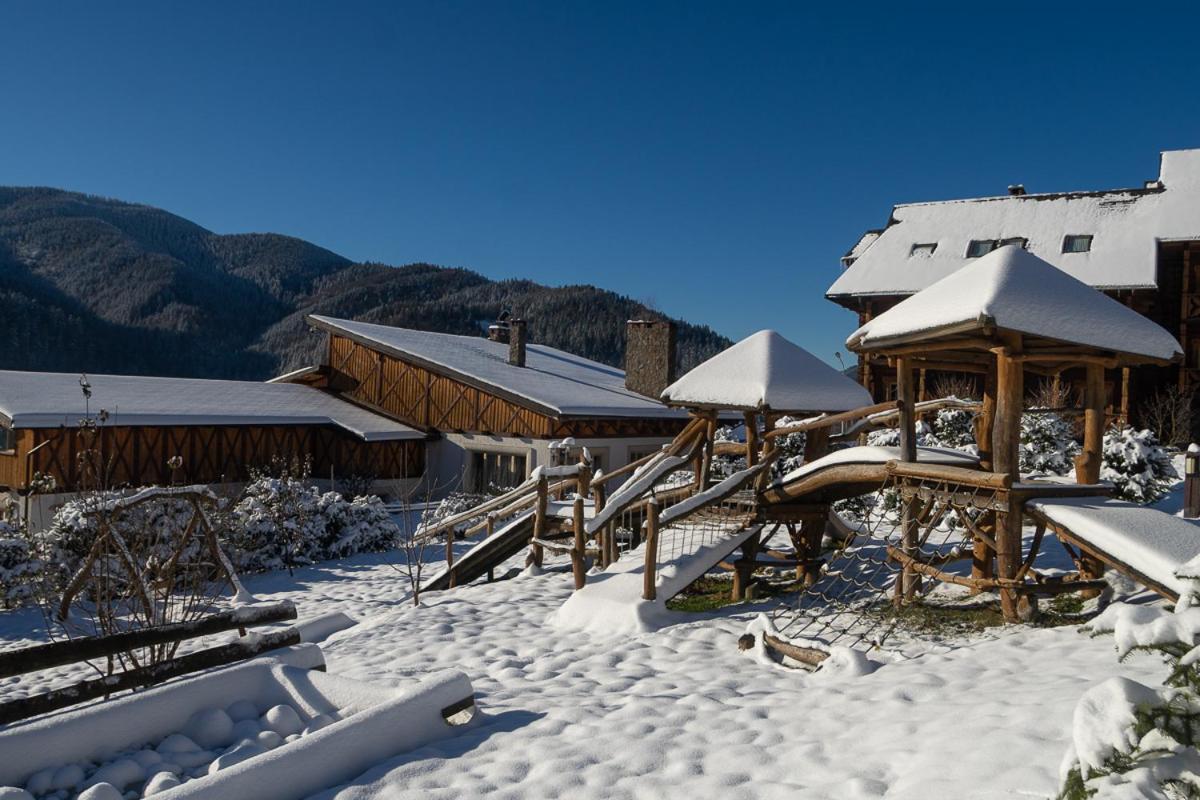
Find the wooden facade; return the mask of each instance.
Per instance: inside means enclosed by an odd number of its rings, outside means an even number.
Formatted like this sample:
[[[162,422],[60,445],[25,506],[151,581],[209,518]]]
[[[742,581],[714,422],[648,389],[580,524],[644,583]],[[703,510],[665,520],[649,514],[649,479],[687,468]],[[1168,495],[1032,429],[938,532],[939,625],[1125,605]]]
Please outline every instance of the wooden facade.
[[[1104,377],[1107,416],[1110,421],[1140,423],[1139,410],[1158,390],[1175,385],[1191,393],[1200,391],[1200,242],[1163,242],[1158,247],[1157,290],[1107,290],[1106,294],[1159,324],[1178,338],[1185,354],[1185,362],[1179,366],[1144,366],[1107,370]],[[887,359],[876,354],[860,353],[857,378],[877,402],[896,399],[896,371]],[[860,326],[905,299],[906,295],[877,295],[831,298],[857,313]],[[924,369],[916,376],[918,401],[936,398],[940,371]],[[1085,383],[1085,371],[1081,366],[1063,372],[1061,380],[1080,393]],[[945,370],[951,374],[962,374],[955,370]],[[1037,388],[1032,382],[1027,389]]]
[[[269,468],[275,459],[309,458],[314,478],[368,476],[377,479],[419,478],[424,472],[425,440],[413,439],[366,442],[332,426],[305,425],[237,426],[99,426],[93,435],[74,428],[13,430],[13,449],[0,453],[0,486],[23,490],[36,472],[54,477],[57,493],[85,489],[78,465],[80,449],[97,448],[104,473],[101,483],[109,488],[155,484],[245,482],[254,468]],[[183,463],[173,471],[167,461],[179,457]]]
[[[474,433],[521,438],[673,437],[687,422],[686,418],[581,417],[560,417],[528,400],[504,394],[493,387],[472,385],[463,379],[449,376],[378,350],[346,336],[329,333],[327,360],[331,373],[328,381],[346,398],[412,426],[429,431]]]

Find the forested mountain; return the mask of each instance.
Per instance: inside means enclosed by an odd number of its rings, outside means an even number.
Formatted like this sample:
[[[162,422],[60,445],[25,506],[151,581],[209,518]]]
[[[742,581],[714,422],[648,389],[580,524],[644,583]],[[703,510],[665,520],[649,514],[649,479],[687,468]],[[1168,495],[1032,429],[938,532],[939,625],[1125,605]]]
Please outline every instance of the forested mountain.
[[[259,379],[315,361],[322,338],[304,324],[305,314],[316,313],[394,325],[477,336],[504,307],[527,319],[531,339],[618,366],[623,360],[625,320],[648,314],[638,301],[590,286],[546,287],[527,281],[493,281],[471,271],[420,264],[397,266],[354,262],[302,240],[275,234],[217,235],[183,218],[155,208],[54,189],[0,187],[0,332],[6,345],[0,353],[0,369],[104,372]],[[709,328],[679,322],[679,362],[685,370],[730,344]]]

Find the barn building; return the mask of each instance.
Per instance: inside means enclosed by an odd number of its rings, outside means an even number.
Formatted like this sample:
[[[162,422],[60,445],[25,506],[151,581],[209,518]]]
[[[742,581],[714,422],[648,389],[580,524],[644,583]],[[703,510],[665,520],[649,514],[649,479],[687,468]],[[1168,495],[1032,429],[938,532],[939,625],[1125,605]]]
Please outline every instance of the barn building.
[[[1200,149],[1162,152],[1159,177],[1137,188],[1031,194],[1020,185],[1010,186],[1003,196],[946,201],[909,203],[895,206],[885,228],[867,231],[842,259],[844,271],[827,291],[827,298],[857,313],[861,326],[899,302],[998,247],[1014,243],[1153,320],[1177,336],[1185,351],[1181,364],[1109,370],[1106,375],[1107,407],[1112,418],[1137,420],[1138,408],[1157,391],[1174,385],[1190,392],[1200,386]],[[878,401],[895,398],[895,373],[884,360],[865,353],[859,356],[858,377]],[[923,371],[918,380],[923,399],[935,394],[939,374]],[[1068,370],[1060,378],[1072,384],[1083,370]]]
[[[334,482],[363,475],[389,483],[392,493],[410,486],[424,474],[426,433],[307,386],[277,383],[128,376],[0,371],[0,490],[12,497],[24,496],[38,477],[51,499],[38,505],[53,505],[54,498],[87,489],[181,483],[227,484],[244,482],[253,468],[271,468],[274,458],[310,458],[313,477]],[[81,450],[96,451],[98,468],[81,466],[79,456]]]
[[[429,481],[440,490],[461,487],[472,492],[521,482],[536,466],[554,463],[556,458],[575,458],[585,446],[600,469],[611,470],[657,449],[672,439],[688,421],[684,411],[668,408],[657,397],[674,379],[675,329],[669,321],[630,321],[627,327],[626,371],[528,340],[525,322],[515,319],[492,325],[487,338],[438,333],[311,315],[309,324],[328,335],[323,363],[276,379],[322,387],[355,404],[435,437],[428,447]]]

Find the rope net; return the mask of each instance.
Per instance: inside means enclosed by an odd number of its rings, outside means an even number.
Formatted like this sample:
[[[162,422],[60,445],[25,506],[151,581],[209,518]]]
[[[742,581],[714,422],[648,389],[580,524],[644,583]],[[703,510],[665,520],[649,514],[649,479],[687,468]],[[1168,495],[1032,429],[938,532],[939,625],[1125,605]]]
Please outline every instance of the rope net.
[[[877,494],[864,496],[857,502],[860,525],[836,552],[829,554],[814,583],[799,593],[794,602],[783,604],[769,615],[779,635],[793,641],[805,640],[827,646],[844,646],[864,650],[882,647],[894,631],[901,616],[891,611],[900,603],[920,602],[940,581],[902,566],[902,557],[950,573],[969,572],[975,536],[990,525],[993,511],[1004,509],[996,488],[890,475]]]

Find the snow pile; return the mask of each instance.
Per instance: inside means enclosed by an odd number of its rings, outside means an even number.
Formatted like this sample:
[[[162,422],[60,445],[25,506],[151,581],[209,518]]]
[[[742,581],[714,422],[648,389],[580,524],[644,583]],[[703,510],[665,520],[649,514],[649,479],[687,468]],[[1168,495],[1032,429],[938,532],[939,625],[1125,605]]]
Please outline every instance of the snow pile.
[[[1087,627],[1095,634],[1113,633],[1121,659],[1138,649],[1161,654],[1171,667],[1163,686],[1154,687],[1123,677],[1114,677],[1086,691],[1075,708],[1071,741],[1061,765],[1062,799],[1071,800],[1090,798],[1196,797],[1200,790],[1200,727],[1200,648],[1194,647],[1200,628],[1200,609],[1182,609],[1173,614],[1160,607],[1112,605]]]
[[[1172,464],[1170,456],[1150,430],[1140,430],[1127,426],[1120,429],[1114,428],[1105,433],[1103,444],[1103,462],[1100,479],[1114,483],[1116,496],[1133,502],[1148,503],[1160,498],[1179,477]]]

